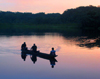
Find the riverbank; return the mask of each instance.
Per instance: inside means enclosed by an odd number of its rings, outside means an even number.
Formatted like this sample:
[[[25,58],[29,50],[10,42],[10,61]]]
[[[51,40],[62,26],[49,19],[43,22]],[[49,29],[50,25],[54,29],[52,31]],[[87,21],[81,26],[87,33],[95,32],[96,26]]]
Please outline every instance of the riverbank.
[[[12,24],[13,23],[9,24],[5,23],[6,24],[1,23],[3,24],[0,24],[1,28],[0,26],[0,31],[1,35],[3,33],[13,33],[11,34],[16,33],[26,33],[39,32],[65,32],[63,33],[71,32],[69,33],[73,32],[76,33],[74,32],[79,32],[81,30],[79,24],[74,23],[62,24],[36,24],[38,25],[34,24],[14,24],[16,23]]]

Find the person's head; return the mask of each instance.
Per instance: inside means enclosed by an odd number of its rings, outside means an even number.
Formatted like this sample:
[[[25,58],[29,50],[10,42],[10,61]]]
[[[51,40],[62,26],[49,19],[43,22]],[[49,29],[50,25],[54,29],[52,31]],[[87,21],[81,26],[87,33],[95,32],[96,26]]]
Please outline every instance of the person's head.
[[[26,44],[26,42],[23,43]]]
[[[52,49],[53,50],[54,50],[53,46]]]
[[[35,46],[35,42],[33,45]]]

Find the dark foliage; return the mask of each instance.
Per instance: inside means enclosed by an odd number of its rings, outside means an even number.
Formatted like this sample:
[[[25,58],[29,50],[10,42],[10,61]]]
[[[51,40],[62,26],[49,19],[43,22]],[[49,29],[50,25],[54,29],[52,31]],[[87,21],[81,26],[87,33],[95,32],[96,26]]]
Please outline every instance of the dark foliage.
[[[52,25],[57,24],[59,24],[57,25],[62,24],[63,27],[63,24],[74,23],[80,24],[81,28],[84,29],[93,29],[97,30],[99,28],[100,30],[100,7],[90,6],[83,7],[85,6],[81,7],[80,7],[73,9],[69,9],[65,11],[64,12],[63,14],[55,13],[48,14],[42,13],[38,13],[34,14],[30,13],[12,12],[6,11],[8,12],[0,11],[0,31],[8,31],[8,28],[10,28],[11,32],[14,31],[14,32],[18,30],[13,30],[17,28],[19,28],[17,29],[22,31],[22,29],[18,27],[21,27],[17,25],[26,25],[28,26],[25,27],[27,31],[29,29],[28,25],[38,25],[50,24]],[[41,27],[36,28],[35,26],[36,30],[37,29]],[[30,29],[32,28],[31,26]]]
[[[86,27],[90,29],[90,28],[97,29],[98,29],[98,28],[100,25],[100,7],[96,7],[91,5],[89,6],[85,6],[87,7],[82,6],[84,7],[79,7],[75,9],[69,9],[63,12],[65,13],[62,14],[62,18],[61,16],[63,22],[66,23],[70,22],[73,23],[71,22],[80,23],[83,29],[84,28]]]
[[[59,13],[55,13],[54,15],[54,13],[50,14],[40,13],[34,14],[30,13],[26,13],[14,12],[5,12],[1,11],[0,14],[0,23],[19,23],[32,24],[51,24],[60,23],[60,14]]]

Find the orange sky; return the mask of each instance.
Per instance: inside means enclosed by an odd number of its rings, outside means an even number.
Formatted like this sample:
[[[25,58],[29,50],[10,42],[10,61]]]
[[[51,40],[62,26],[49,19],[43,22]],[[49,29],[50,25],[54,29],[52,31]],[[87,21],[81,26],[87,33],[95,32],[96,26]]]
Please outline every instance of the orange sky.
[[[88,6],[89,5],[98,6],[100,2],[100,0],[85,0],[87,1],[81,0],[0,0],[0,10],[5,11],[9,11],[18,12],[16,11],[21,12],[29,12],[36,13],[40,12],[51,13],[63,13],[66,9],[75,8],[81,6]]]

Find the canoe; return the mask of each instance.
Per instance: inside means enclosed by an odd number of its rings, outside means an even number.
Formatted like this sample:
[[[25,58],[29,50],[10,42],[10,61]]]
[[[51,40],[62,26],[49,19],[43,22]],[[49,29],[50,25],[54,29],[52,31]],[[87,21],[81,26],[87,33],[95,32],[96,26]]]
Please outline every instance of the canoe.
[[[22,53],[28,54],[35,55],[39,57],[47,59],[52,58],[54,58],[58,56],[58,55],[53,56],[49,54],[40,52],[38,51],[34,52],[30,50],[22,50]]]

